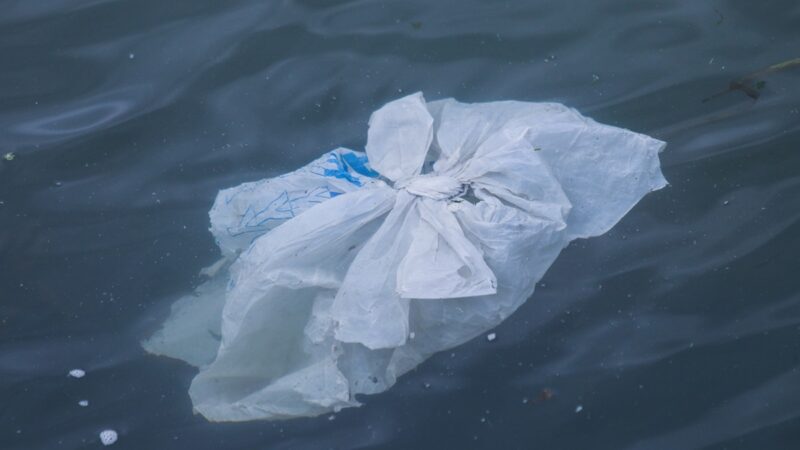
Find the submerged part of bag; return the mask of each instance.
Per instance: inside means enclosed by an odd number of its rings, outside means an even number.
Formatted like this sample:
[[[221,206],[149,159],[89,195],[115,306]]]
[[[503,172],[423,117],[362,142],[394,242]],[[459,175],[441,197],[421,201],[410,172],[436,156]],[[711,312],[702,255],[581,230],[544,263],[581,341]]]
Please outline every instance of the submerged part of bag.
[[[185,360],[200,369],[189,390],[195,409],[213,422],[312,416],[359,404],[355,395],[382,392],[393,385],[396,379],[436,352],[455,347],[498,325],[532,295],[536,283],[570,240],[604,234],[647,193],[665,186],[657,155],[666,144],[647,136],[598,123],[561,104],[508,101],[466,105],[450,99],[427,103],[420,92],[389,103],[372,114],[365,153],[339,148],[292,173],[220,191],[210,214],[211,228],[225,259],[205,271],[212,277],[193,294],[178,301],[163,328],[143,344],[148,351]]]

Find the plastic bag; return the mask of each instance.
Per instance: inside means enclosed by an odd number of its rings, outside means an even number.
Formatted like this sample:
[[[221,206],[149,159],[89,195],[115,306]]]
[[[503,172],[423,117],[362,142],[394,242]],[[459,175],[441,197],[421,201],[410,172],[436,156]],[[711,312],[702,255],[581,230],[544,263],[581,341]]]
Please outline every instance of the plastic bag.
[[[549,103],[501,102],[465,104],[449,99],[427,103],[420,92],[386,104],[370,117],[366,154],[340,148],[289,174],[220,191],[210,214],[212,231],[225,258],[207,271],[213,277],[193,295],[178,301],[164,327],[143,345],[151,352],[182,359],[201,368],[189,390],[195,409],[212,421],[232,421],[312,416],[358,404],[355,395],[381,392],[433,353],[457,346],[498,325],[532,295],[535,284],[570,240],[604,234],[647,193],[665,186],[657,155],[666,144],[643,135],[597,123],[562,105]]]

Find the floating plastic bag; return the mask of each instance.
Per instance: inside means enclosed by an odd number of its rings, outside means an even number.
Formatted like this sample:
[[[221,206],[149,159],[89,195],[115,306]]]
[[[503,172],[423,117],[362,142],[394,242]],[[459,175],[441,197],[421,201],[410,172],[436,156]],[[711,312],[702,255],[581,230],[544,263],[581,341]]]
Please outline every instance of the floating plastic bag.
[[[449,99],[427,103],[420,92],[387,104],[371,116],[365,153],[339,148],[292,173],[220,191],[210,214],[212,231],[225,258],[205,271],[212,279],[174,305],[170,319],[144,346],[150,352],[179,358],[201,368],[189,390],[195,409],[214,422],[313,416],[358,404],[355,395],[381,392],[433,353],[457,346],[498,325],[532,295],[536,283],[570,240],[604,234],[647,193],[665,186],[657,155],[666,144],[643,135],[597,123],[562,105],[549,103],[502,102],[466,104]]]

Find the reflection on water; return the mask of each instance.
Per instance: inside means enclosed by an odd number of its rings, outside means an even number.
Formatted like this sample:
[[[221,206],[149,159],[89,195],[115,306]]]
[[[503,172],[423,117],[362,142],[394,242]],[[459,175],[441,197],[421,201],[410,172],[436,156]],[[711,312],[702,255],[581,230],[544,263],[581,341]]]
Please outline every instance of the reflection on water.
[[[706,2],[536,1],[280,1],[184,2],[72,0],[52,1],[8,0],[0,17],[0,154],[15,152],[14,161],[0,160],[0,448],[98,448],[98,432],[110,428],[120,433],[114,448],[294,449],[298,448],[791,449],[800,445],[800,413],[797,372],[800,365],[800,279],[796,276],[800,246],[800,69],[789,69],[766,76],[757,101],[738,91],[701,102],[747,74],[799,56],[800,4],[789,0],[761,3],[738,0]],[[564,102],[603,122],[653,135],[670,143],[661,160],[671,187],[646,197],[608,236],[571,244],[548,272],[533,298],[498,329],[495,341],[480,339],[429,360],[387,393],[365,399],[365,406],[328,417],[274,423],[210,424],[193,414],[186,392],[194,370],[178,362],[146,356],[137,343],[162,322],[173,300],[198,284],[197,271],[217,259],[206,214],[218,189],[292,170],[334,146],[362,147],[368,114],[387,101],[420,89],[431,99],[451,96],[470,102],[506,99]],[[547,401],[528,401],[545,389],[553,393]],[[66,377],[74,367],[87,371],[82,379]]]
[[[94,99],[89,102],[88,106],[75,108],[49,117],[38,118],[20,124],[13,129],[18,132],[31,135],[50,135],[54,136],[65,135],[75,135],[94,132],[111,125],[127,111],[131,109],[132,105],[128,105],[124,99],[115,101],[108,101],[102,102]]]

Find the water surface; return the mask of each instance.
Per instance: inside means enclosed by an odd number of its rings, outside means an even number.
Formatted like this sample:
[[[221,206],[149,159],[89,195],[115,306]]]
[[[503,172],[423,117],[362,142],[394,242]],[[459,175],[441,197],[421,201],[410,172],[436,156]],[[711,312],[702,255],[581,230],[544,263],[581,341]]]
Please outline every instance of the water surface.
[[[791,0],[756,2],[741,0],[403,1],[215,1],[4,0],[0,4],[0,152],[17,156],[0,166],[0,449],[76,449],[101,447],[97,433],[108,427],[118,431],[120,449],[443,449],[796,449],[800,442],[800,67],[769,75],[756,102],[738,91],[706,103],[700,101],[748,73],[800,55],[800,4]],[[558,101],[598,120],[652,135],[670,144],[661,159],[670,187],[646,197],[610,234],[570,245],[554,264],[529,302],[497,329],[497,340],[479,339],[430,359],[384,394],[366,398],[364,406],[331,416],[282,422],[211,424],[192,414],[187,388],[196,371],[182,363],[146,355],[138,344],[166,318],[171,302],[201,282],[197,271],[219,257],[208,229],[207,212],[218,189],[290,171],[335,146],[363,147],[369,113],[388,101],[421,89],[428,99]],[[65,376],[74,367],[88,372],[81,380]]]

